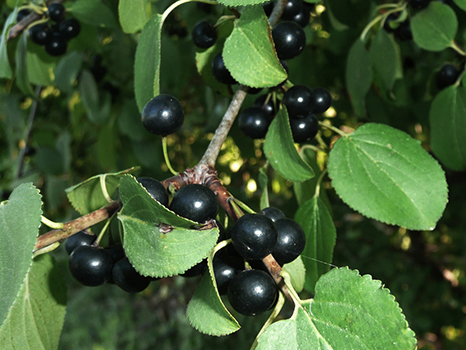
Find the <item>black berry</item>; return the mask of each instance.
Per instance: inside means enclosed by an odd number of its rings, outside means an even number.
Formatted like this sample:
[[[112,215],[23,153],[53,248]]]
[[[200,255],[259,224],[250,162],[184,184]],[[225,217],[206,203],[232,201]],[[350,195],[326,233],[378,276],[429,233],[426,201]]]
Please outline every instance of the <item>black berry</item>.
[[[302,9],[298,14],[297,14],[290,19],[292,21],[298,24],[302,27],[304,28],[305,27],[309,24],[311,16],[310,11],[304,5]]]
[[[144,107],[142,111],[142,124],[148,131],[154,134],[164,136],[174,133],[180,129],[184,121],[184,112],[181,103],[173,96],[166,94],[161,94],[151,99]]]
[[[431,0],[409,0],[409,5],[415,9],[416,9],[420,10],[425,8],[430,4]]]
[[[438,88],[439,89],[443,89],[448,86],[453,85],[457,80],[460,74],[460,72],[454,65],[450,64],[445,64],[437,74],[436,77],[436,84]]]
[[[285,214],[279,209],[274,207],[269,207],[262,209],[260,212],[260,214],[264,215],[269,218],[274,222],[275,222],[280,219],[285,218]]]
[[[147,288],[151,281],[151,277],[145,277],[139,274],[132,265],[127,257],[125,257],[114,264],[112,271],[112,278],[114,283],[118,286],[125,291],[129,293],[137,293],[142,291]]]
[[[202,21],[195,26],[192,31],[192,38],[194,45],[200,48],[206,49],[214,45],[217,39],[217,33],[213,25],[206,21]]]
[[[301,26],[295,22],[289,21],[285,21],[280,23],[272,30],[272,34],[277,54],[280,59],[291,59],[299,55],[303,50],[306,43],[306,36]]]
[[[277,287],[274,281],[270,275],[263,271],[255,270],[246,270],[236,275],[231,281],[228,288],[228,298],[233,309],[242,314],[248,316],[252,316],[260,314],[266,311],[272,307],[276,300],[278,293]]]
[[[57,32],[53,32],[52,35],[51,39],[45,44],[45,49],[48,54],[52,56],[60,56],[64,54],[66,52],[67,48],[67,44],[66,40],[63,35]]]
[[[49,42],[52,36],[51,30],[50,29],[45,23],[41,23],[33,26],[28,30],[28,34],[31,40],[35,43],[39,45],[44,45]]]
[[[255,101],[253,105],[255,107],[259,107],[263,109],[266,112],[268,120],[270,121],[274,118],[276,113],[274,104],[273,99],[274,98],[270,95],[265,94],[260,96],[255,100]]]
[[[313,95],[313,102],[314,106],[312,110],[313,113],[323,113],[331,106],[332,102],[332,97],[329,91],[324,88],[316,88],[312,91]]]
[[[271,253],[276,242],[277,238],[277,232],[273,221],[264,215],[256,214],[246,214],[239,218],[233,227],[231,233],[231,237],[234,248],[241,256],[247,259],[254,260],[262,259]]]
[[[82,230],[66,239],[64,244],[66,252],[69,254],[71,254],[73,250],[80,246],[88,246],[95,242],[96,237],[95,235],[85,230]]]
[[[74,18],[68,18],[60,23],[59,26],[59,32],[64,36],[66,40],[69,40],[79,35],[81,29],[79,21]]]
[[[98,286],[103,284],[109,280],[111,276],[113,265],[113,260],[111,254],[106,250],[98,247],[88,246],[80,246],[73,250],[69,258],[68,264],[70,273],[77,281],[86,286]]]
[[[286,107],[288,112],[290,116],[306,115],[311,112],[314,107],[314,102],[315,100],[311,89],[306,86],[302,85],[295,85],[286,91],[283,98],[283,102]]]
[[[212,72],[215,78],[220,82],[224,84],[232,85],[237,83],[237,81],[233,78],[228,70],[225,65],[223,59],[222,54],[220,51],[214,58],[212,62]]]
[[[294,16],[295,16],[300,12],[302,11],[303,7],[303,1],[301,0],[289,0],[286,4],[281,18],[284,20],[292,20]]]
[[[170,205],[170,209],[179,215],[199,223],[203,223],[207,221],[215,218],[218,212],[218,208],[219,206],[217,197],[211,189],[205,186],[198,184],[189,184],[179,189],[175,194]]]
[[[229,284],[233,277],[239,273],[244,269],[244,260],[224,255],[220,256],[214,256],[213,264],[214,274],[219,294],[223,295],[227,294]]]
[[[288,263],[296,259],[301,254],[304,249],[306,241],[306,237],[304,231],[298,223],[291,219],[283,218],[275,222],[278,235],[276,243],[273,249],[272,254],[276,261],[281,265]]]
[[[290,118],[290,125],[294,142],[298,143],[302,143],[308,141],[309,141],[315,137],[318,131],[318,120],[314,114],[309,114],[301,118]]]
[[[169,200],[167,191],[165,187],[158,181],[152,178],[148,177],[140,177],[136,179],[147,191],[151,196],[151,197],[165,206],[168,206],[168,202]]]
[[[63,20],[65,15],[65,8],[62,3],[57,2],[53,2],[55,3],[51,3],[48,7],[47,13],[50,19],[56,22],[59,22]]]
[[[261,139],[265,137],[267,133],[270,123],[269,117],[267,112],[263,109],[259,107],[251,107],[244,110],[238,117],[238,123],[239,127],[245,135],[250,137],[254,139]]]

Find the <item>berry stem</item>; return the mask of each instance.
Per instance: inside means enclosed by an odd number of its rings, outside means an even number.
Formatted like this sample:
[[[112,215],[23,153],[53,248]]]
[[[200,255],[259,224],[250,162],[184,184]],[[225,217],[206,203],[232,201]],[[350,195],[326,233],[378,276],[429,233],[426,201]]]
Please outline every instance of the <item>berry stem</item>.
[[[328,168],[324,169],[320,175],[318,180],[316,184],[316,188],[314,197],[318,197],[320,193],[321,184],[324,177],[327,173],[327,169]]]
[[[231,197],[231,202],[236,204],[241,208],[248,213],[252,214],[256,214],[256,212],[245,204],[245,203],[241,201],[234,197]]]
[[[449,46],[453,49],[459,54],[463,56],[466,56],[466,52],[462,49],[459,46],[454,40],[451,45]]]
[[[104,226],[101,230],[96,240],[95,239],[95,244],[99,245],[106,231],[112,220],[116,214],[116,212],[115,211],[107,220]]]
[[[341,130],[333,126],[323,122],[319,121],[319,125],[320,125],[333,131],[343,137],[345,137],[349,136],[349,134],[344,132]]]
[[[178,176],[178,172],[175,171],[171,165],[168,154],[167,145],[167,137],[165,136],[162,137],[163,152],[165,161],[168,168],[171,173],[176,176],[177,174]]]
[[[307,145],[303,145],[300,150],[301,156],[305,150],[308,149],[312,150],[317,153],[318,152],[322,152],[326,154],[328,153],[328,152],[314,145],[306,144]]]
[[[64,225],[63,223],[57,223],[50,220],[45,217],[46,216],[41,215],[41,223],[45,224],[47,226],[54,229],[63,229]]]
[[[113,201],[108,192],[106,184],[106,176],[105,174],[99,177],[102,192],[105,198],[109,203],[113,202]]]

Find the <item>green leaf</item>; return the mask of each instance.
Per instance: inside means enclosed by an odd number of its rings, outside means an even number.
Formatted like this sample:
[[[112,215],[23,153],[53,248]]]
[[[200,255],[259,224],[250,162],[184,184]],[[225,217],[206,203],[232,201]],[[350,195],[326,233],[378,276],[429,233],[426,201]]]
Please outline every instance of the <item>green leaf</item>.
[[[437,96],[432,103],[430,111],[430,120],[431,146],[435,154],[439,159],[446,166],[455,170],[466,170],[466,139],[464,136],[464,130],[466,130],[466,91],[464,87],[451,86],[441,91]]]
[[[420,142],[412,138],[404,132],[382,124],[369,123],[360,127],[350,135],[342,137],[336,142],[329,155],[328,172],[337,193],[349,206],[366,216],[386,223],[405,227],[414,230],[432,230],[442,214],[447,202],[447,189],[445,175],[439,164],[422,148]]]
[[[141,122],[141,117],[135,100],[132,99],[123,103],[120,114],[117,119],[119,130],[122,134],[126,135],[133,140],[139,141],[144,139],[144,137],[148,134]]]
[[[75,18],[84,23],[96,26],[114,28],[119,26],[116,20],[112,11],[104,3],[100,1],[90,0],[78,0],[80,1],[73,2],[71,6],[67,8],[67,11],[71,13]]]
[[[336,229],[331,216],[326,206],[319,197],[314,197],[299,207],[298,211],[296,212],[295,219],[302,227],[306,235],[306,244],[302,256],[306,270],[305,283],[305,289],[311,292],[314,292],[315,285],[319,277],[328,271],[333,258],[333,250],[336,243]]]
[[[303,160],[297,151],[293,141],[287,112],[285,108],[282,108],[275,117],[270,126],[265,139],[264,148],[264,152],[272,167],[284,178],[294,182],[306,181],[314,176],[314,172],[310,166]]]
[[[356,113],[357,114],[362,117],[366,114],[365,97],[371,85],[372,79],[372,61],[370,56],[365,47],[364,42],[359,39],[353,44],[349,52],[346,69],[346,85],[354,108]]]
[[[230,334],[240,329],[240,326],[237,321],[226,308],[218,292],[216,284],[212,261],[213,257],[211,253],[208,258],[208,262],[209,272],[204,274],[196,289],[195,293],[188,304],[186,314],[188,319],[192,326],[200,332],[205,334],[217,336],[222,336]]]
[[[262,191],[260,202],[260,208],[263,209],[270,206],[269,205],[268,184],[268,179],[267,172],[266,167],[267,169],[267,165],[265,166],[260,168],[258,178],[260,187]]]
[[[23,33],[20,38],[16,49],[16,53],[15,57],[16,63],[16,77],[15,81],[19,89],[25,94],[32,97],[35,97],[35,93],[31,86],[28,74],[26,55],[27,57],[27,37],[25,33]]]
[[[0,244],[0,324],[2,324],[6,318],[10,308],[16,298],[30,267],[34,245],[35,245],[39,227],[41,222],[41,197],[38,190],[30,183],[26,183],[19,186],[12,192],[8,200],[0,203],[0,240],[3,244]]]
[[[66,93],[71,94],[74,90],[74,84],[78,75],[81,71],[81,67],[83,62],[83,59],[81,54],[77,52],[71,52],[59,61],[59,62],[55,68],[54,74],[55,76],[55,84],[57,88]],[[87,77],[84,79],[88,79]]]
[[[70,202],[73,206],[81,215],[85,215],[102,207],[108,204],[108,202],[103,193],[103,190],[101,185],[101,181],[105,181],[106,190],[109,196],[112,196],[115,192],[119,184],[120,179],[126,174],[137,170],[139,169],[135,167],[115,173],[102,174],[94,176],[78,184],[66,189],[67,196]]]
[[[141,111],[147,102],[152,98],[160,94],[160,74],[161,52],[161,43],[162,15],[156,14],[145,25],[141,33],[136,51],[135,60],[134,82],[136,99],[139,110]]]
[[[337,19],[332,10],[330,5],[327,0],[324,0],[324,5],[326,9],[324,13],[328,15],[330,23],[331,23],[335,30],[340,31],[341,31],[345,30],[349,28],[348,26]],[[314,3],[318,3],[322,0],[312,0],[307,2]]]
[[[215,245],[218,238],[218,228],[208,228],[207,226],[191,229],[196,223],[190,220],[180,217],[152,198],[141,184],[137,182],[135,178],[130,175],[125,175],[120,182],[120,196],[124,205],[118,217],[124,228],[124,247],[126,254],[137,271],[146,276],[161,277],[171,276],[182,273],[201,261],[205,258]]]
[[[419,12],[412,18],[410,23],[412,28],[413,38],[416,44],[423,49],[430,51],[441,51],[451,46],[458,29],[458,21],[454,11],[450,6],[437,2],[432,2],[427,8]]]
[[[399,48],[392,35],[389,34],[381,28],[372,40],[371,46],[369,52],[373,62],[374,68],[381,78],[384,84],[384,87],[388,90],[392,90],[394,84],[399,75],[398,72],[402,72]]]
[[[3,350],[24,349],[58,349],[59,340],[64,321],[66,309],[66,284],[58,266],[51,256],[47,254],[35,259],[25,280],[15,302],[12,307],[4,324],[0,329],[0,341]]]
[[[40,45],[29,44],[30,42],[28,44],[26,60],[28,76],[31,83],[44,86],[51,85],[53,80],[53,70],[56,64],[55,60],[48,56],[44,49]]]
[[[7,45],[8,39],[7,41],[9,31],[12,26],[16,23],[16,17],[18,11],[16,7],[13,12],[9,15],[4,25],[0,42],[0,78],[8,78],[8,79],[12,78],[13,74],[8,58]]]
[[[466,11],[466,0],[453,0],[457,6],[461,8],[462,10]]]
[[[343,268],[334,269],[317,281],[315,298],[311,300],[309,304],[297,309],[291,319],[277,322],[268,327],[258,340],[258,350],[285,349],[289,350],[308,349],[324,349],[328,350],[353,349],[395,350],[400,349],[407,350],[416,348],[417,344],[414,332],[408,328],[408,324],[397,303],[387,289],[383,287],[380,281],[373,280],[369,275],[360,276],[358,272]]]
[[[110,116],[109,110],[110,104],[110,96],[102,94],[99,98],[99,90],[96,82],[91,72],[86,69],[84,69],[81,73],[79,81],[79,92],[83,103],[86,108],[88,117],[91,122],[98,124],[102,124],[106,122]],[[100,97],[106,97],[101,99]]]
[[[150,4],[145,0],[120,0],[118,8],[119,16],[120,23],[124,32],[130,34],[138,32],[142,29],[150,17]]]
[[[287,79],[287,74],[283,67],[280,63],[273,46],[270,26],[261,4],[260,6],[246,7],[242,12],[240,19],[236,20],[234,29],[230,36],[226,39],[222,55],[226,66],[235,80],[244,85],[257,88],[276,86]]]
[[[291,283],[296,292],[300,292],[304,289],[306,273],[306,269],[301,256],[300,256],[288,264],[283,265],[283,269],[290,275]]]
[[[262,4],[268,1],[269,0],[221,0],[217,2],[220,4],[222,4],[228,7],[235,7],[253,5]]]

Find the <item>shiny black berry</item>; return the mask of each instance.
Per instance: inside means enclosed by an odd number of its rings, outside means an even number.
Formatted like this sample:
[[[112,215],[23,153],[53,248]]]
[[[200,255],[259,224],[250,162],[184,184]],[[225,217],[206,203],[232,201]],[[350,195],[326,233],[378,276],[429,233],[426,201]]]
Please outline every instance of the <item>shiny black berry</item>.
[[[446,88],[446,87],[454,84],[457,80],[460,74],[460,72],[454,65],[450,64],[445,64],[437,74],[436,77],[436,84],[438,88],[438,89],[442,89]]]
[[[305,27],[309,24],[311,16],[310,12],[307,7],[303,6],[302,10],[297,14],[290,19],[292,21],[298,24],[302,27],[304,28]]]
[[[303,1],[301,0],[288,0],[288,1],[285,6],[281,19],[284,20],[292,20],[294,16],[295,16],[300,12],[302,11],[303,7]]]
[[[200,48],[206,49],[214,45],[217,39],[217,33],[215,29],[212,24],[206,21],[202,21],[195,26],[192,31],[192,38],[194,45]]]
[[[239,273],[244,269],[244,259],[240,259],[236,257],[231,257],[224,254],[219,256],[217,254],[214,258],[213,263],[214,274],[219,294],[223,295],[227,294],[229,284],[233,277]]]
[[[298,223],[291,219],[283,218],[275,222],[278,235],[276,243],[273,249],[272,254],[275,259],[281,266],[294,260],[301,254],[304,249],[306,241],[306,237],[303,229]]]
[[[274,104],[273,97],[270,95],[265,94],[260,96],[255,100],[255,101],[253,105],[255,107],[259,107],[263,109],[266,112],[268,120],[271,121],[275,116],[276,112]]]
[[[74,18],[68,18],[60,23],[59,26],[59,32],[64,36],[66,40],[69,40],[79,35],[81,28],[79,21]]]
[[[53,32],[52,35],[51,39],[45,44],[45,49],[48,54],[52,56],[60,56],[66,53],[67,49],[67,44],[66,40],[63,35],[57,32]]]
[[[318,120],[314,114],[309,114],[301,118],[289,118],[293,139],[295,143],[301,143],[312,140],[316,135],[318,131]]]
[[[272,34],[277,54],[280,59],[291,59],[299,55],[303,50],[306,43],[306,36],[302,27],[298,24],[294,22],[290,21],[284,21],[275,26],[272,31]]]
[[[263,109],[259,107],[251,107],[244,110],[238,117],[238,123],[239,127],[244,134],[254,139],[261,139],[265,137],[267,133],[270,123],[269,116],[267,112]]]
[[[283,98],[283,102],[286,107],[288,112],[290,116],[297,116],[306,115],[312,111],[314,107],[315,100],[312,91],[309,87],[302,85],[295,85],[286,91]]]
[[[82,230],[66,239],[64,244],[66,252],[69,254],[71,254],[73,250],[80,246],[88,246],[95,242],[96,237],[95,235],[85,230]]]
[[[180,129],[184,121],[184,113],[182,105],[174,96],[166,94],[161,94],[151,99],[143,108],[141,117],[143,126],[150,132],[157,135],[166,136],[174,133]]]
[[[63,20],[65,16],[65,8],[62,3],[56,2],[52,2],[48,7],[47,14],[49,18],[56,22],[59,22]]]
[[[103,284],[109,280],[112,274],[113,262],[111,254],[106,250],[98,247],[88,246],[80,246],[73,250],[69,258],[68,264],[70,273],[77,281],[86,286],[98,286]]]
[[[279,209],[274,207],[269,207],[262,209],[260,212],[260,214],[264,215],[271,219],[274,223],[275,222],[280,219],[285,218],[285,214]]]
[[[114,264],[112,271],[112,276],[113,282],[123,290],[129,293],[137,293],[142,291],[147,288],[151,281],[151,278],[140,275],[135,269],[129,261],[127,257],[125,257]]]
[[[430,4],[431,0],[409,0],[409,5],[415,9],[416,9],[420,10],[425,8]]]
[[[246,214],[239,218],[233,227],[231,233],[231,237],[234,248],[241,256],[247,259],[254,260],[262,259],[271,253],[276,242],[277,238],[277,232],[273,221],[269,218],[260,214]]]
[[[16,21],[19,22],[23,19],[27,17],[31,12],[27,9],[22,9],[20,10],[19,10],[17,14]]]
[[[165,187],[158,181],[152,178],[148,177],[138,177],[137,180],[147,191],[151,196],[151,197],[165,206],[168,206],[168,202],[169,200],[167,191]]]
[[[274,281],[270,275],[263,271],[255,270],[246,270],[236,275],[231,281],[228,288],[228,298],[233,309],[242,314],[248,316],[254,316],[263,313],[272,307],[275,302],[278,295],[278,290]]]
[[[50,29],[45,23],[41,23],[33,26],[28,30],[28,34],[31,40],[35,43],[39,45],[44,45],[49,42],[52,36],[52,33]]]
[[[218,212],[219,205],[217,197],[211,189],[205,186],[198,184],[189,184],[179,189],[175,194],[170,205],[170,209],[179,215],[199,223],[203,223],[207,221],[215,218]]]
[[[316,88],[312,91],[313,95],[313,102],[314,106],[312,110],[313,113],[324,113],[331,106],[332,102],[332,97],[329,91],[324,88],[318,87],[320,88]]]
[[[222,54],[220,51],[214,58],[212,62],[212,72],[215,78],[221,83],[229,85],[236,84],[237,82],[231,75],[224,63],[223,56],[222,58]]]

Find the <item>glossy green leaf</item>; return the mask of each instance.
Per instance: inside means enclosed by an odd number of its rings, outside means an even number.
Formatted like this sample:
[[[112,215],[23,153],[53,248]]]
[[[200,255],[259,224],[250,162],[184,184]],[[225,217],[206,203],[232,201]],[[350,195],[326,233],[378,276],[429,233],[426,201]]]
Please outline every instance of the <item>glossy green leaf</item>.
[[[291,283],[295,291],[299,293],[304,289],[305,284],[306,270],[305,266],[303,262],[302,256],[300,256],[288,264],[283,265],[283,269],[290,275]]]
[[[276,86],[287,79],[287,74],[283,67],[280,63],[273,46],[270,27],[267,18],[261,5],[248,7],[243,10],[240,18],[235,21],[235,26],[230,36],[226,39],[222,55],[226,66],[235,80],[244,85],[257,88]]]
[[[67,196],[70,202],[73,206],[81,215],[85,215],[102,207],[108,204],[108,202],[104,195],[101,182],[105,182],[106,190],[109,196],[112,196],[115,192],[119,184],[120,179],[126,174],[134,172],[139,169],[134,167],[120,172],[97,175],[90,178],[78,184],[66,189]]]
[[[140,112],[148,101],[155,96],[159,95],[160,85],[161,44],[162,16],[156,13],[145,25],[141,33],[136,51],[135,61],[134,82],[136,100]]]
[[[16,22],[17,10],[16,8],[8,17],[4,24],[1,38],[0,43],[0,78],[11,78],[13,74],[8,58],[7,45],[7,41],[9,30]]]
[[[208,273],[205,273],[196,288],[196,290],[187,307],[186,315],[192,326],[200,332],[205,334],[217,336],[222,336],[230,334],[240,329],[240,326],[235,318],[232,316],[223,303],[217,289],[212,262],[212,253],[208,258]]]
[[[374,68],[384,83],[384,87],[388,90],[392,90],[395,80],[400,76],[399,72],[402,72],[399,48],[392,35],[391,35],[381,28],[373,38],[369,52],[373,62]]]
[[[66,93],[71,94],[74,90],[74,84],[78,75],[81,71],[81,67],[83,62],[83,59],[81,54],[77,52],[72,52],[67,55],[61,59],[55,68],[54,73],[55,79],[54,81],[57,88]]]
[[[427,8],[422,11],[419,11],[410,21],[413,35],[413,39],[417,45],[423,49],[430,51],[441,51],[452,45],[454,39],[458,29],[458,22],[454,10],[448,5],[437,2],[432,2]]]
[[[17,47],[15,57],[16,65],[16,78],[15,80],[18,87],[23,93],[32,97],[36,97],[34,91],[30,83],[27,66],[27,36],[23,33],[19,39]]]
[[[373,73],[372,68],[372,60],[367,50],[366,50],[364,42],[359,39],[353,44],[350,50],[348,56],[346,70],[346,84],[355,112],[361,117],[366,114],[365,97],[368,92],[372,82],[372,77]]]
[[[71,6],[66,9],[76,18],[84,23],[92,25],[101,27],[116,28],[118,25],[113,13],[104,3],[100,1],[90,0],[78,0],[80,1],[72,2]]]
[[[437,96],[432,103],[430,111],[430,122],[431,146],[435,154],[444,165],[455,170],[466,170],[466,140],[464,131],[466,130],[466,91],[464,87],[451,86],[441,91]]]
[[[453,0],[455,4],[463,10],[466,11],[466,0]]]
[[[219,0],[218,3],[230,7],[235,7],[253,5],[262,4],[268,1],[269,0]]]
[[[67,296],[65,281],[57,264],[51,256],[47,254],[35,259],[16,299],[5,322],[0,329],[0,342],[2,350],[19,349],[24,350],[47,349],[58,349],[59,340],[65,317]]]
[[[42,205],[40,192],[30,183],[26,183],[17,187],[11,194],[8,200],[0,203],[0,240],[3,244],[0,244],[0,324],[2,324],[6,318],[10,308],[16,298],[30,267],[34,245],[35,245],[42,214],[41,205]]]
[[[282,108],[277,114],[275,118],[272,122],[267,133],[264,145],[264,152],[272,167],[284,178],[294,182],[298,182],[305,181],[313,177],[314,173],[312,169],[301,157],[297,151],[293,141],[287,112],[285,108]]]
[[[145,0],[120,0],[118,8],[119,16],[120,23],[124,32],[127,33],[135,33],[141,30],[149,19],[150,17],[150,4]]]
[[[307,349],[338,350],[342,349],[407,350],[416,349],[417,343],[414,332],[409,328],[406,320],[394,298],[387,289],[383,287],[380,281],[373,280],[369,275],[360,276],[358,272],[343,268],[333,269],[317,281],[315,298],[297,310],[291,319],[277,322],[268,327],[258,340],[258,350],[286,349],[290,350]]]
[[[366,216],[386,223],[405,227],[414,230],[430,230],[434,229],[445,208],[447,201],[447,189],[445,175],[439,164],[422,148],[420,142],[412,138],[404,132],[382,124],[369,123],[360,127],[351,134],[340,138],[335,144],[329,155],[328,170],[333,186],[340,197],[351,207]]]
[[[201,261],[205,258],[215,245],[218,238],[218,227],[211,228],[205,227],[191,228],[199,225],[190,220],[180,217],[152,198],[144,188],[131,175],[125,175],[120,182],[120,195],[124,206],[118,216],[123,226],[124,232],[124,246],[125,252],[134,267],[142,274],[146,276],[161,277],[171,276],[182,273]]]
[[[309,291],[314,292],[315,285],[320,276],[328,271],[333,258],[333,251],[336,241],[336,229],[331,216],[326,206],[319,197],[314,197],[300,206],[295,216],[295,220],[302,226],[306,234],[306,244],[303,253],[301,255],[306,269],[305,284],[305,289]]]

